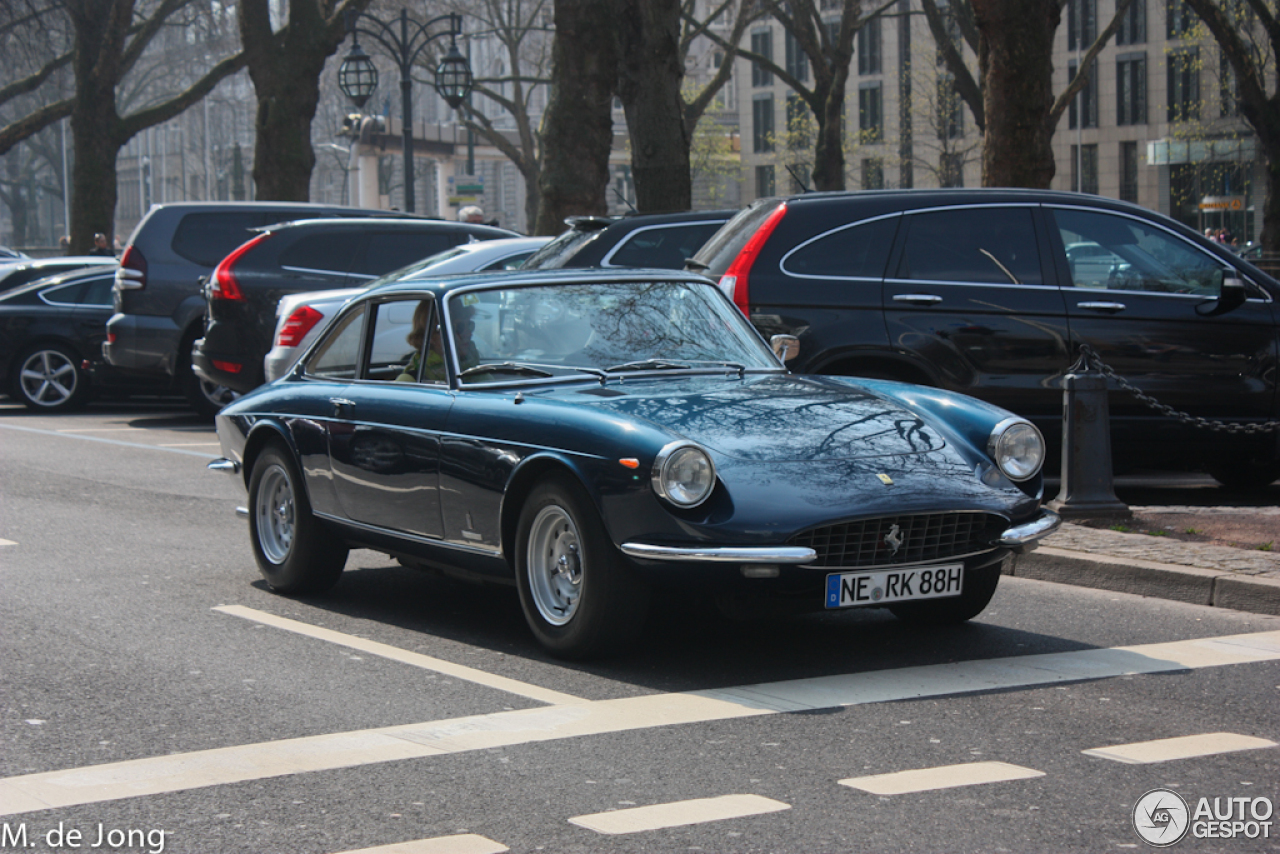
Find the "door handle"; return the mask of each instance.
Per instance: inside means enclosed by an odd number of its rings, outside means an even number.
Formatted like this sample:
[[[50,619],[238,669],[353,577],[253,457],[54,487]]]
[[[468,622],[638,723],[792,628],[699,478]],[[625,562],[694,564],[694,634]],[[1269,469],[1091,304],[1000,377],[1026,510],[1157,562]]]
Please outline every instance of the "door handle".
[[[898,294],[893,296],[894,301],[924,306],[936,304],[942,302],[942,297],[936,295],[926,294]]]
[[[330,401],[334,407],[334,413],[335,417],[348,417],[353,414],[355,406],[355,402],[351,400],[342,398],[331,398]]]
[[[1076,304],[1078,308],[1095,311],[1114,313],[1120,312],[1126,309],[1125,304],[1116,302],[1084,302]]]

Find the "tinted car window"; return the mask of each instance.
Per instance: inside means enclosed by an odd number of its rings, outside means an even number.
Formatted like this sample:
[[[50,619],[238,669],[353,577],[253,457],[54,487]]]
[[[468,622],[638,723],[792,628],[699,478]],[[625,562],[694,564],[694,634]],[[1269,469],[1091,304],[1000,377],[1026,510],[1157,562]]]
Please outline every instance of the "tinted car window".
[[[900,217],[894,216],[841,228],[800,245],[783,259],[782,266],[787,273],[800,276],[829,276],[882,279]]]
[[[563,267],[566,262],[577,254],[588,244],[601,235],[601,230],[583,231],[576,228],[572,228],[557,237],[533,254],[524,264],[525,268],[546,269]]]
[[[742,248],[763,222],[776,208],[779,203],[775,198],[747,208],[735,215],[696,252],[691,269],[715,278],[723,274]]]
[[[909,230],[897,274],[899,279],[1000,284],[1041,284],[1042,276],[1032,213],[1028,207],[954,209],[917,214],[906,217],[904,224]]]
[[[81,303],[88,283],[79,282],[59,287],[49,288],[41,292],[41,298],[47,303],[57,305],[73,305]]]
[[[624,241],[606,260],[608,266],[654,267],[668,269],[681,269],[686,259],[691,256],[718,230],[722,222],[666,226],[639,230]]]
[[[94,280],[88,283],[85,291],[81,299],[81,304],[90,306],[111,307],[112,303],[112,289],[114,282],[114,276]]]
[[[380,275],[390,270],[395,270],[426,258],[452,246],[457,242],[458,236],[442,234],[399,232],[383,232],[369,235],[369,244],[353,272],[366,275]]]
[[[362,306],[343,318],[318,347],[307,364],[307,373],[315,376],[333,379],[355,379],[363,325],[364,307]]]
[[[249,229],[306,216],[315,216],[315,212],[293,211],[286,210],[248,214],[241,210],[186,214],[176,228],[171,246],[174,252],[189,261],[203,266],[212,268],[233,250],[252,237]]]
[[[1217,295],[1224,263],[1189,243],[1155,227],[1124,217],[1089,211],[1059,209],[1053,212],[1065,245],[1073,282],[1078,287],[1185,294]]]
[[[280,262],[282,267],[343,273],[347,272],[354,258],[367,236],[356,231],[345,232],[329,230],[301,237],[281,253]]]

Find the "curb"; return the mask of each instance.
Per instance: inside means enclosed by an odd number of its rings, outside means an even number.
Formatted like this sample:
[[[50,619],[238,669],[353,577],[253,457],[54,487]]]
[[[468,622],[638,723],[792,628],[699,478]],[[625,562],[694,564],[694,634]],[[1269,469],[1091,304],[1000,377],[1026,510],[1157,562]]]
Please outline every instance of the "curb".
[[[1137,559],[1125,559],[1043,546],[1032,552],[1018,556],[1007,574],[1017,577],[1090,587],[1196,604],[1226,608],[1253,613],[1280,616],[1280,580]]]

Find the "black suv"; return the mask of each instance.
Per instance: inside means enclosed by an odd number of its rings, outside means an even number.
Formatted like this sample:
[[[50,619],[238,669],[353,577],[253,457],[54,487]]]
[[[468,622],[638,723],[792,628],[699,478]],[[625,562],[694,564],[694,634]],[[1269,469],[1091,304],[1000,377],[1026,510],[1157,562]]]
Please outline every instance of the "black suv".
[[[646,267],[678,270],[723,225],[738,212],[724,210],[659,214],[630,215],[623,217],[577,216],[565,219],[569,228],[527,259],[520,269],[537,269],[591,267]]]
[[[196,340],[191,356],[194,371],[200,378],[244,394],[265,382],[263,358],[271,348],[276,324],[276,306],[285,294],[359,286],[382,275],[458,245],[480,240],[516,237],[517,233],[485,225],[435,220],[377,219],[326,219],[284,223],[258,230],[258,235],[230,253],[218,264],[206,286],[207,324],[203,338]]]
[[[1158,401],[1190,415],[1244,425],[1264,425],[1280,417],[1277,368],[1280,282],[1179,223],[1141,207],[1090,195],[1057,192],[994,190],[915,190],[816,194],[762,200],[745,209],[706,244],[688,264],[714,278],[764,335],[791,334],[800,337],[800,354],[791,366],[800,372],[896,379],[967,393],[1031,418],[1054,444],[1061,439],[1062,378],[1087,343],[1115,372]],[[1237,434],[1191,426],[1185,420],[1158,413],[1113,383],[1110,404],[1114,458],[1128,466],[1203,467],[1224,484],[1247,487],[1280,478],[1280,431]]]
[[[153,206],[134,230],[121,258],[113,294],[114,314],[109,318],[103,356],[111,366],[162,381],[168,377],[174,391],[182,392],[197,411],[211,415],[225,400],[218,389],[206,382],[201,382],[190,369],[189,357],[193,341],[202,333],[205,302],[201,289],[202,280],[231,251],[253,236],[249,230],[288,220],[336,216],[352,217],[389,216],[386,211],[288,202],[198,202]]]

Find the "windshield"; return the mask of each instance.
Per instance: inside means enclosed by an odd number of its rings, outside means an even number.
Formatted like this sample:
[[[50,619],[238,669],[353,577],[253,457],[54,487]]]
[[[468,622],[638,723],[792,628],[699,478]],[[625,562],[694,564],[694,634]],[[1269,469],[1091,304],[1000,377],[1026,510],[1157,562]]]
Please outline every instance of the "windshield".
[[[455,339],[455,353],[469,353],[460,366],[464,382],[508,381],[531,376],[535,366],[543,377],[585,372],[599,374],[639,371],[722,370],[782,370],[776,358],[742,316],[710,283],[687,281],[640,281],[502,288],[450,295],[447,309]]]

